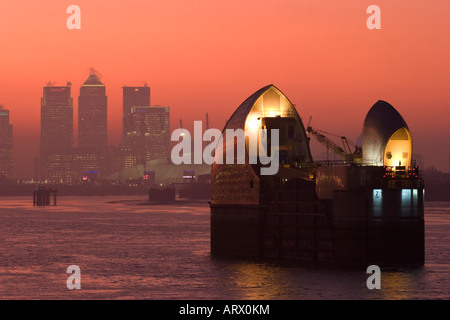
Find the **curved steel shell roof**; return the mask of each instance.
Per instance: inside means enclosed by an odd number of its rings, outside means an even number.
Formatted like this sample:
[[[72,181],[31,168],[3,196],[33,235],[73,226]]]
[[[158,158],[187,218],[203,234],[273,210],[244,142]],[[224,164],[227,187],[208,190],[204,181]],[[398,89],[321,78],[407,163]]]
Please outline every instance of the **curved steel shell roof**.
[[[307,163],[312,162],[312,158],[305,129],[301,119],[295,107],[282,91],[272,84],[270,84],[256,91],[245,100],[241,104],[235,111],[227,122],[223,131],[224,132],[228,129],[239,129],[248,130],[250,122],[256,118],[265,117],[287,117],[294,118],[299,125],[298,128],[299,139],[297,142],[296,152],[303,162]]]
[[[230,118],[226,124],[225,129],[237,129],[239,128],[244,129],[247,117],[256,101],[269,89],[274,86],[272,84],[264,87],[260,89],[251,95],[243,102],[241,104],[235,111]]]
[[[379,99],[372,107],[367,114],[364,121],[362,141],[363,159],[365,163],[377,165],[383,165],[383,156],[386,145],[392,135],[400,128],[406,128],[409,132],[409,129],[405,121],[398,111],[390,104]]]
[[[280,132],[287,132],[289,127],[293,130],[290,138],[283,138],[279,141],[289,145],[289,153],[286,157],[289,162],[291,158],[300,163],[311,163],[312,159],[304,126],[294,106],[280,90],[271,84],[256,91],[240,104],[227,122],[221,134],[226,137],[227,131],[242,129],[245,133],[255,131],[264,126],[268,128],[280,128]],[[236,143],[234,139],[218,141],[218,146],[215,150],[215,159],[211,169],[211,204],[235,204],[256,205],[260,204],[260,164],[250,164],[247,158],[243,164],[227,164],[222,161],[227,148],[234,150]],[[247,146],[244,153],[249,154]],[[276,165],[280,167],[277,160]]]

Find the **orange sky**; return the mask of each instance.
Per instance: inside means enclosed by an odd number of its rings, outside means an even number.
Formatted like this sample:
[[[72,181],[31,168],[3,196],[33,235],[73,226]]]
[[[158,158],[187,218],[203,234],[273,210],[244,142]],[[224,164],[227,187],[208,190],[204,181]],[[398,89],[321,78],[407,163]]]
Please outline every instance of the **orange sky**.
[[[121,87],[148,84],[151,88],[152,105],[167,105],[171,107],[172,130],[177,127],[182,117],[184,127],[191,128],[194,120],[203,120],[208,111],[211,126],[222,129],[225,121],[244,99],[263,86],[273,83],[286,94],[306,121],[313,114],[313,127],[355,139],[361,131],[364,118],[370,107],[379,99],[387,100],[403,115],[413,134],[415,152],[423,154],[426,165],[434,165],[446,173],[449,169],[450,137],[450,85],[450,49],[449,32],[450,2],[446,0],[415,1],[407,0],[188,0],[72,0],[0,1],[0,103],[11,110],[11,118],[14,128],[16,175],[23,178],[32,174],[32,158],[38,154],[42,87],[50,80],[61,86],[71,80],[74,103],[74,119],[77,119],[77,100],[80,86],[88,76],[90,66],[102,73],[108,96],[109,140],[112,145],[120,143],[121,121]],[[367,7],[373,3],[381,7],[381,30],[367,30]],[[71,3],[81,7],[81,30],[68,30],[66,9]]]

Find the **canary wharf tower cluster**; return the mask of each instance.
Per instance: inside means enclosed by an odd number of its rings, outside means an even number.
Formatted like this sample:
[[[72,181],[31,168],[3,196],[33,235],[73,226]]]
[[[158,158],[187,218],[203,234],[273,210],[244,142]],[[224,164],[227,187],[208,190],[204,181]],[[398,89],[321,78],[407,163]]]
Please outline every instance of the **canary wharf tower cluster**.
[[[139,87],[123,87],[123,143],[118,147],[108,146],[108,113],[106,89],[98,74],[92,72],[84,83],[80,87],[78,99],[78,147],[74,148],[73,130],[74,126],[72,85],[69,81],[65,86],[58,86],[48,83],[43,89],[43,95],[41,99],[41,143],[39,159],[35,159],[35,180],[50,183],[80,183],[87,182],[97,179],[104,179],[109,175],[124,168],[131,167],[151,160],[160,158],[168,155],[170,146],[169,125],[170,107],[150,106],[150,88],[146,85]]]

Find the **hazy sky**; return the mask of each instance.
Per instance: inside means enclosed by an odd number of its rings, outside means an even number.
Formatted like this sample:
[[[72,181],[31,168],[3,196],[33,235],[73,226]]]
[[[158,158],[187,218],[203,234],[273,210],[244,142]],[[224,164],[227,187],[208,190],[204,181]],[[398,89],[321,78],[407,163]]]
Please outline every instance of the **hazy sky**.
[[[450,58],[449,24],[450,6],[449,0],[341,0],[126,0],[25,0],[0,2],[0,103],[10,109],[14,132],[16,176],[32,175],[32,158],[38,154],[40,126],[40,101],[43,86],[49,81],[62,85],[71,80],[74,103],[74,119],[77,119],[77,102],[80,86],[87,79],[91,66],[100,72],[108,94],[109,142],[116,145],[120,143],[122,116],[121,87],[148,84],[151,88],[152,105],[170,105],[172,130],[177,128],[182,117],[184,127],[192,128],[194,120],[203,120],[208,111],[211,127],[221,128],[239,104],[259,88],[272,83],[282,90],[295,105],[304,122],[313,114],[312,126],[355,140],[361,132],[364,118],[371,106],[379,99],[389,102],[402,114],[412,131],[415,153],[422,153],[427,166],[433,164],[446,173],[449,169],[450,137]],[[366,25],[367,7],[374,4],[381,8],[381,30],[369,30]],[[68,5],[77,4],[81,10],[81,30],[69,30],[66,25]]]

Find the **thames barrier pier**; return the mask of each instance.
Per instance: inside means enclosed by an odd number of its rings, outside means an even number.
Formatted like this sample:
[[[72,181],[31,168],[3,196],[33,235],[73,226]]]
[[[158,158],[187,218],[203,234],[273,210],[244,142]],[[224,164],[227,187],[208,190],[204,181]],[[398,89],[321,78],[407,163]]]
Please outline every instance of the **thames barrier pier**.
[[[387,102],[379,101],[369,110],[363,124],[362,146],[353,153],[343,153],[342,161],[319,162],[313,160],[310,150],[308,133],[312,128],[306,129],[295,107],[283,93],[273,85],[269,85],[255,92],[238,107],[223,129],[242,129],[246,132],[259,128],[279,130],[279,171],[274,175],[261,175],[264,164],[218,164],[215,160],[211,170],[211,251],[213,255],[351,264],[424,265],[424,184],[412,159],[412,138],[408,126],[400,114]],[[216,152],[216,158],[224,155]]]
[[[56,189],[41,187],[36,187],[36,188],[33,192],[33,206],[47,206],[51,204],[51,195],[53,195],[53,205],[56,205],[57,199],[57,191]]]

